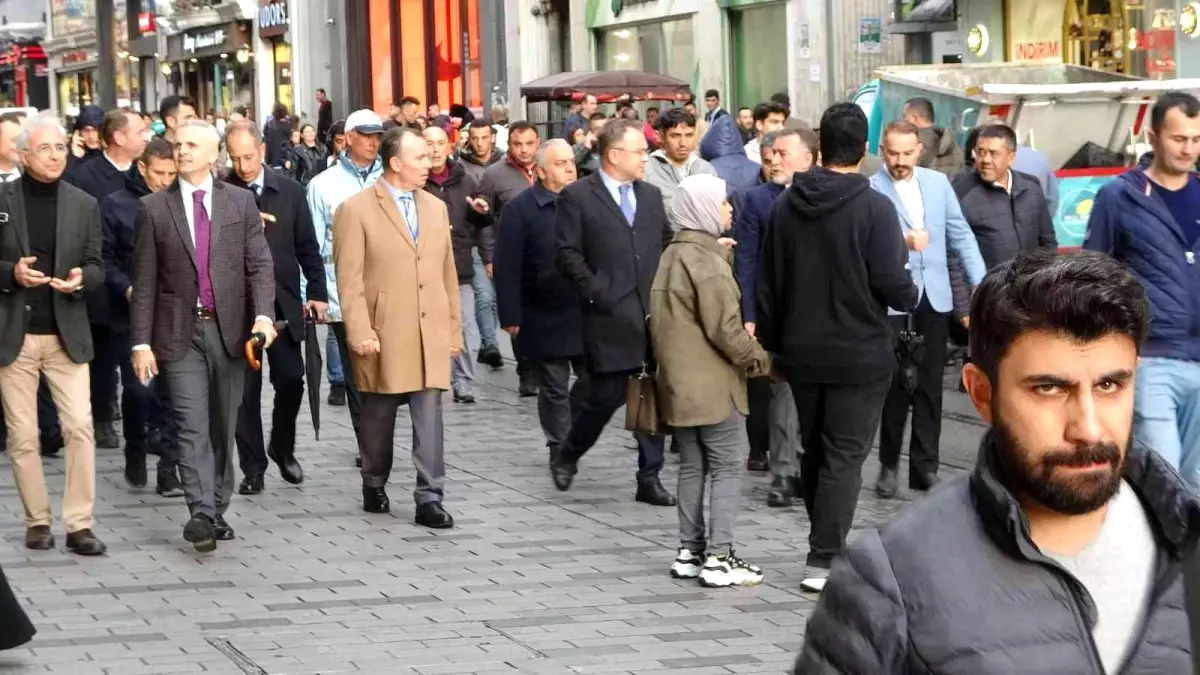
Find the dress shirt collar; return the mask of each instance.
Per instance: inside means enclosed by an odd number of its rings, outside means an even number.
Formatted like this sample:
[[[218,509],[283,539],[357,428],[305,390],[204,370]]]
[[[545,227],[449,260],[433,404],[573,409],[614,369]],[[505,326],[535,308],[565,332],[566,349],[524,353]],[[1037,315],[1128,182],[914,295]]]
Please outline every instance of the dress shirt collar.
[[[265,186],[265,169],[260,168],[260,172],[258,176],[248,183],[248,187],[251,187],[256,193],[261,194]]]
[[[387,188],[393,199],[393,200],[398,202],[402,197],[407,196],[413,199],[414,191],[404,191],[394,186],[389,182],[385,180],[379,181]]]
[[[107,152],[103,152],[104,158],[120,173],[124,173],[128,172],[132,165],[132,163],[128,163],[123,166],[117,163]]]
[[[0,182],[10,182],[19,178],[23,175],[22,174],[19,166],[14,166],[11,170],[0,172]]]
[[[1004,185],[998,182],[993,184],[997,187],[1006,191],[1010,195],[1012,194],[1013,180],[1013,174],[1010,168],[1007,173],[1007,186]]]
[[[603,169],[599,169],[597,172],[606,188],[615,195],[619,193],[619,187],[627,185],[631,185],[631,182],[622,182],[608,175]]]
[[[214,182],[211,173],[208,173],[203,181],[198,184],[192,184],[182,177],[178,178],[181,190],[190,195],[192,193],[198,190],[205,190],[207,196],[212,193]]]

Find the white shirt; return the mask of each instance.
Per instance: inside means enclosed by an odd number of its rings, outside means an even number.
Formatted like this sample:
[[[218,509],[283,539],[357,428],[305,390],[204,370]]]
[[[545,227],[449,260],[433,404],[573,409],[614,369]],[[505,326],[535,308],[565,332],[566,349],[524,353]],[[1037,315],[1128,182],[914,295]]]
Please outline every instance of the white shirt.
[[[10,171],[4,172],[0,172],[0,183],[7,183],[21,178],[22,174],[19,167],[14,166]]]
[[[1004,189],[1007,193],[1011,195],[1013,180],[1013,175],[1011,169],[1007,173],[1007,184],[1005,185],[998,182],[995,185]]]
[[[115,168],[121,173],[127,172],[131,167],[133,163],[128,163],[123,166],[119,164],[108,155],[106,151],[102,154],[106,160]]]
[[[914,172],[905,180],[898,180],[892,178],[893,186],[907,212],[910,222],[910,227],[915,230],[925,229],[925,211],[919,183]]]
[[[265,183],[264,170],[260,169],[259,175],[247,185],[257,195],[261,196]]]
[[[744,144],[744,150],[747,157],[756,163],[762,165],[761,147],[760,140],[756,138]]]

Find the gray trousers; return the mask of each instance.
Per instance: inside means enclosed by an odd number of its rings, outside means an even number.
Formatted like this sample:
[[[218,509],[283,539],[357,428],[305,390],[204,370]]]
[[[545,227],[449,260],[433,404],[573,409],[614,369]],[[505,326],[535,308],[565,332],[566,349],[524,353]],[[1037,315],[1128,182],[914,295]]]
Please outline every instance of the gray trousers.
[[[798,477],[799,473],[799,455],[800,449],[797,411],[790,387],[786,381],[771,383],[771,398],[769,410],[769,463],[772,479]]]
[[[457,394],[472,394],[475,377],[473,360],[471,356],[478,340],[478,331],[475,312],[469,310],[475,306],[475,294],[472,284],[459,284],[460,297],[461,317],[464,350],[457,355],[451,358],[451,379],[453,391]]]
[[[538,413],[541,426],[551,453],[556,453],[565,441],[574,416],[579,410],[586,395],[587,375],[582,358],[530,362],[538,387]],[[570,386],[570,377],[573,369],[576,376],[575,384]]]
[[[418,505],[430,502],[442,502],[445,476],[442,390],[427,389],[404,394],[385,394],[363,393],[363,400],[361,448],[363,453],[362,478],[364,487],[381,488],[387,484],[393,464],[393,448],[398,407],[408,403],[413,432],[412,454],[417,476],[414,498]]]
[[[727,419],[714,425],[673,429],[680,453],[677,495],[681,545],[694,552],[727,550],[734,544],[734,527],[741,496],[741,485],[749,444],[743,416],[734,408]],[[709,481],[709,512],[707,533],[704,514],[705,479]]]
[[[235,482],[233,458],[236,453],[235,438],[238,410],[242,400],[246,361],[229,357],[223,345],[217,323],[210,319],[197,319],[189,350],[180,360],[160,364],[160,375],[168,391],[179,434],[179,468],[187,505],[192,515],[202,514],[212,518],[224,514],[229,505]]]

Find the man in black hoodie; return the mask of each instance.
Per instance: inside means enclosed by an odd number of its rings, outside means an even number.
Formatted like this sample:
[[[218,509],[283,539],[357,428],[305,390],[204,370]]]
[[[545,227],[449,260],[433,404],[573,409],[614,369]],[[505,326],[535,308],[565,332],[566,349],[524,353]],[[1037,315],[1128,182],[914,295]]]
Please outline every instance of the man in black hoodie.
[[[795,398],[803,454],[801,460],[801,493],[811,525],[807,565],[802,589],[820,592],[835,557],[841,552],[853,518],[861,482],[861,467],[870,452],[895,363],[892,334],[886,310],[909,311],[918,303],[918,290],[907,268],[908,256],[896,210],[889,199],[871,189],[868,180],[858,173],[866,151],[868,122],[857,105],[835,104],[824,113],[820,126],[821,166],[795,175],[786,193],[777,201],[759,258],[757,332],[763,347],[776,355]]]

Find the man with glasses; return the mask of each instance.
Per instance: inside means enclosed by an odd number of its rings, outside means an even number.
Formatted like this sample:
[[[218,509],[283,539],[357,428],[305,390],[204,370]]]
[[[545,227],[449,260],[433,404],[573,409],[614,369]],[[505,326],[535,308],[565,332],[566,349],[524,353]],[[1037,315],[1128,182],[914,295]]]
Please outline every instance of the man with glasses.
[[[593,446],[617,409],[624,405],[628,377],[643,370],[653,372],[648,324],[649,295],[661,253],[672,236],[660,190],[643,180],[649,150],[640,121],[613,119],[605,124],[599,135],[600,171],[566,187],[560,194],[555,217],[557,267],[576,290],[582,308],[584,345],[589,384],[586,396],[557,457],[550,462],[555,487],[564,492],[570,488],[580,459]],[[663,437],[636,433],[639,451],[636,501],[659,506],[675,506],[676,499],[664,489],[658,477],[663,464]]]
[[[88,367],[94,353],[86,303],[80,302],[84,287],[104,288],[100,214],[95,198],[60,180],[66,168],[68,152],[67,135],[54,113],[47,112],[28,119],[17,142],[27,173],[0,197],[0,214],[4,214],[11,232],[0,238],[0,389],[9,436],[8,449],[26,517],[26,548],[45,551],[54,547],[51,507],[38,448],[37,392],[40,373],[49,380],[66,440],[66,468],[62,513],[67,532],[66,547],[80,555],[102,555],[107,548],[92,532],[95,491],[95,447]]]

